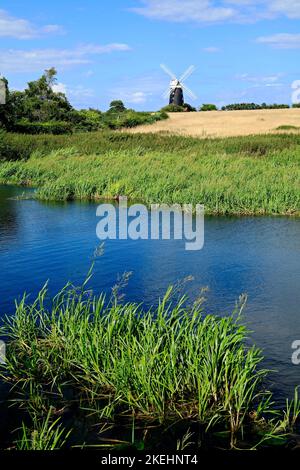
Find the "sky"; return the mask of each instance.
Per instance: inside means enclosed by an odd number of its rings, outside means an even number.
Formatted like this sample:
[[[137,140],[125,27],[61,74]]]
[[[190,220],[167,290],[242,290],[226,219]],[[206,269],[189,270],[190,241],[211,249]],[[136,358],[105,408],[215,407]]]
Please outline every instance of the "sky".
[[[169,76],[159,67],[163,62],[179,78],[190,65],[195,65],[195,70],[185,83],[196,96],[194,100],[186,96],[186,101],[196,106],[206,103],[213,103],[219,106],[236,102],[290,103],[293,95],[292,83],[300,79],[300,0],[81,0],[54,0],[47,2],[32,0],[0,0],[0,74],[8,78],[11,89],[23,90],[27,82],[38,78],[46,68],[55,67],[58,72],[56,90],[65,92],[73,105],[77,108],[95,107],[105,111],[113,99],[122,99],[127,106],[139,110],[156,110],[167,104],[163,94],[169,85]]]

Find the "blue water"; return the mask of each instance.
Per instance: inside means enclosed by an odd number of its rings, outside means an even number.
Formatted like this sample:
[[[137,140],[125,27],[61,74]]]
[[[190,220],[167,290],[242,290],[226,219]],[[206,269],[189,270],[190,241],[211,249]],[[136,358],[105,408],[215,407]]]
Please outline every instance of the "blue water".
[[[300,367],[291,364],[291,343],[300,337],[300,219],[284,217],[205,217],[205,244],[201,251],[185,251],[183,241],[134,241],[128,240],[106,241],[104,249],[104,254],[96,259],[93,277],[88,285],[96,292],[110,292],[119,275],[126,271],[131,271],[132,275],[125,291],[127,301],[144,301],[145,305],[154,304],[169,286],[192,274],[194,280],[185,284],[184,291],[193,299],[197,296],[201,287],[209,287],[206,310],[215,313],[226,314],[232,311],[240,294],[247,293],[248,297],[245,319],[253,331],[252,338],[264,351],[267,366],[278,370],[272,376],[276,393],[279,399],[292,394],[294,386],[300,384]],[[51,294],[57,292],[70,279],[76,284],[81,284],[91,265],[95,250],[100,243],[96,236],[96,203],[44,203],[31,199],[19,200],[15,197],[24,191],[19,188],[0,186],[0,314],[13,312],[14,299],[20,297],[25,290],[33,298],[48,279]]]

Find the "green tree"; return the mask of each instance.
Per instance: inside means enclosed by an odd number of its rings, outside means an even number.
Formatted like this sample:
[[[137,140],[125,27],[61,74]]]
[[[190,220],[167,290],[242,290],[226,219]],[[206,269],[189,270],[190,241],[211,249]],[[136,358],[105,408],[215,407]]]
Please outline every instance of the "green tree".
[[[201,111],[217,111],[218,109],[216,105],[212,104],[204,104],[198,109]]]
[[[120,113],[126,111],[126,108],[122,100],[115,100],[110,103],[110,107],[109,112]]]
[[[196,112],[197,110],[197,109],[188,103],[184,103],[183,106],[185,112]]]
[[[31,122],[61,121],[68,120],[68,115],[73,109],[64,93],[53,91],[53,85],[55,84],[57,72],[53,67],[44,73],[38,80],[29,82],[27,87],[24,92],[16,92],[12,94],[13,105],[15,118],[21,118],[26,119]]]

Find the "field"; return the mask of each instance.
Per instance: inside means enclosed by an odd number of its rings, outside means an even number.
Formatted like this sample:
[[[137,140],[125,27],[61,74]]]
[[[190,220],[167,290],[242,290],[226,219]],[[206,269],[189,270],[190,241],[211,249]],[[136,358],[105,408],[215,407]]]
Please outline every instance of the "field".
[[[0,163],[0,183],[6,184],[10,183],[38,187],[37,197],[44,200],[101,199],[112,199],[124,194],[130,199],[149,203],[205,204],[206,212],[213,214],[299,215],[300,205],[300,135],[286,135],[258,136],[217,139],[203,139],[144,134],[135,135],[111,132],[104,132],[67,136],[33,136],[9,135],[5,144],[6,158],[10,156],[19,161],[9,161],[5,160]]]
[[[202,137],[215,137],[240,136],[281,132],[278,128],[282,126],[285,131],[300,132],[300,109],[294,109],[255,110],[245,111],[219,111],[192,113],[170,113],[168,120],[158,122],[150,126],[140,126],[131,130],[131,132],[139,132],[148,133],[159,132]]]

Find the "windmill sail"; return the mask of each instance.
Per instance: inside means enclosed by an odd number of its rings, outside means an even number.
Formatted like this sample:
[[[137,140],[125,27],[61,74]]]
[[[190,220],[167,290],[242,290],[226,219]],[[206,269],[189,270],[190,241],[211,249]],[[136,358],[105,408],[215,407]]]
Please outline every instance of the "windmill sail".
[[[192,99],[196,99],[196,97],[192,91],[183,83],[193,72],[196,68],[194,66],[190,66],[178,80],[173,72],[165,65],[161,64],[162,69],[171,79],[170,86],[167,91],[163,95],[163,97],[166,98],[169,96],[169,104],[173,104],[179,106],[183,106],[184,102],[184,97],[183,92],[185,91],[187,95],[191,97]]]

